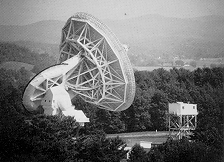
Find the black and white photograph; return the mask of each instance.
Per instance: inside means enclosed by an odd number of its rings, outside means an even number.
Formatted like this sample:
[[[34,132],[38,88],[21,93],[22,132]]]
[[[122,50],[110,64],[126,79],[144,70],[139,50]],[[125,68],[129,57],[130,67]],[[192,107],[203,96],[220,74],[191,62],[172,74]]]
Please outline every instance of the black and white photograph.
[[[218,0],[0,0],[0,162],[224,162],[224,157],[224,0]]]

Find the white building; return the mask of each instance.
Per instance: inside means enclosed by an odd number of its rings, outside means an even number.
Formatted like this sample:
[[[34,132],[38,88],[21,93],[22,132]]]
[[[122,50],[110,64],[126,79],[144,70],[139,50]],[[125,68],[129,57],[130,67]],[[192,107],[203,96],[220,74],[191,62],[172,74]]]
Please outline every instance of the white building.
[[[198,114],[197,109],[197,104],[190,104],[188,103],[179,102],[175,103],[169,103],[169,114],[182,115],[196,115]]]
[[[68,92],[61,86],[57,86],[50,88],[45,95],[41,102],[41,104],[44,110],[44,114],[49,115],[55,115],[62,111],[62,113],[66,116],[73,116],[76,121],[82,126],[83,126],[85,122],[89,122],[89,118],[86,117],[82,110],[75,110],[75,106],[72,105],[71,100],[71,99]]]
[[[176,138],[177,136],[180,140],[183,136],[187,137],[191,134],[191,130],[195,130],[195,129],[197,125],[197,114],[198,116],[197,106],[196,104],[192,104],[180,102],[176,102],[178,103],[169,103],[169,129],[170,135],[174,133],[176,134]]]

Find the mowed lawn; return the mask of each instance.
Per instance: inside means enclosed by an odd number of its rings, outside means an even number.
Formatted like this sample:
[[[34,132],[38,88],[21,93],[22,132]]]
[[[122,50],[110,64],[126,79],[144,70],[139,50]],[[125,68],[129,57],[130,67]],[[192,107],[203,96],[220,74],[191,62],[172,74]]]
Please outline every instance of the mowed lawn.
[[[128,133],[112,134],[108,134],[107,137],[110,138],[114,138],[118,136],[126,142],[127,146],[127,147],[131,147],[135,145],[136,144],[140,144],[141,141],[152,142],[152,144],[160,144],[166,141],[169,136],[169,132],[167,131],[157,131],[159,132],[153,131],[149,131],[147,132],[136,132]]]

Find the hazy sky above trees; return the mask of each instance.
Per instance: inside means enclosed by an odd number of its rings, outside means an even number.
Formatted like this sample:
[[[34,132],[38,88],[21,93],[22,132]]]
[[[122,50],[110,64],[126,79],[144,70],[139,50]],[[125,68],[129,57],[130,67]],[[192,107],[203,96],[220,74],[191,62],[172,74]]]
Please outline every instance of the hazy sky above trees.
[[[33,23],[38,21],[47,20],[60,20],[65,21],[72,15],[77,12],[86,12],[91,14],[100,19],[113,19],[113,20],[130,18],[150,14],[159,14],[168,17],[177,17],[181,18],[196,17],[208,15],[219,15],[224,16],[224,0],[0,0],[0,25],[23,25]]]

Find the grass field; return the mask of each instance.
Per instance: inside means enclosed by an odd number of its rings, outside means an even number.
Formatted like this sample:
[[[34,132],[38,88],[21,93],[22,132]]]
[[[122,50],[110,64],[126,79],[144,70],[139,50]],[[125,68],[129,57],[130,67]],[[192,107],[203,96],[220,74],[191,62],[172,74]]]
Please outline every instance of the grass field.
[[[163,68],[163,69],[168,71],[174,68],[173,66],[162,66],[164,67],[160,66],[137,66],[133,67],[134,70],[141,71],[152,71],[156,69]],[[179,66],[174,67],[178,69],[182,68],[192,71],[198,68],[198,67],[195,68],[191,66],[185,66],[181,67]]]
[[[211,64],[218,66],[216,67],[221,66],[223,66],[224,62],[224,58],[203,58],[199,60],[187,59],[183,59],[181,60],[185,62],[185,66],[175,66],[175,68],[179,69],[182,68],[183,68],[190,71],[196,70],[198,68],[211,67]],[[139,71],[152,71],[156,69],[163,68],[165,70],[169,71],[169,70],[174,68],[174,66],[169,65],[168,63],[167,65],[161,66],[134,66],[133,69]],[[196,63],[196,67],[193,67],[188,64],[192,61],[195,61]]]
[[[147,132],[137,132],[129,133],[113,134],[108,134],[107,137],[110,138],[114,138],[118,136],[126,142],[127,146],[127,147],[131,147],[135,145],[137,143],[138,145],[141,141],[152,142],[152,144],[160,144],[166,141],[169,135],[169,132],[167,131],[158,131],[160,132],[153,131],[149,131]]]

